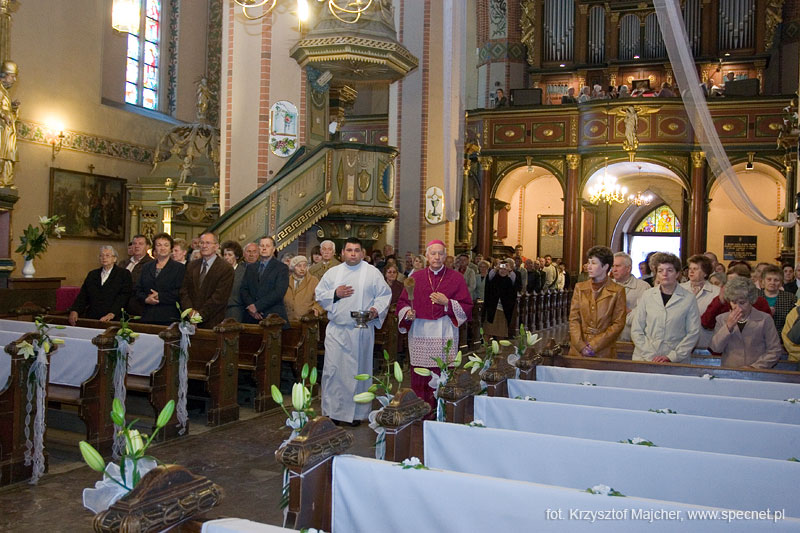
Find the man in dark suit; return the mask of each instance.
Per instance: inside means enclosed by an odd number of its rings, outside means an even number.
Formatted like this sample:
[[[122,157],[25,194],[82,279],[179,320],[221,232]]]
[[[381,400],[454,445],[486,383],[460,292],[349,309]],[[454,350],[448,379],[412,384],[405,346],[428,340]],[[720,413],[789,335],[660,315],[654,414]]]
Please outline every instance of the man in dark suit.
[[[137,285],[144,265],[154,259],[147,253],[148,244],[148,240],[145,235],[137,234],[131,240],[130,246],[133,253],[128,260],[119,262],[118,266],[124,268],[130,272],[133,288]],[[125,310],[132,316],[141,316],[144,311],[144,306],[132,293],[128,302]]]
[[[105,322],[112,320],[118,320],[121,316],[121,309],[126,306],[132,292],[132,285],[131,274],[125,269],[115,265],[117,254],[113,246],[101,246],[99,258],[101,267],[89,272],[75,301],[69,311],[69,323],[74,326],[80,317],[99,320]]]
[[[244,323],[257,323],[271,313],[277,314],[289,323],[284,304],[284,296],[288,288],[289,278],[288,266],[274,258],[275,242],[272,237],[266,236],[259,239],[259,260],[247,266],[241,289],[241,299],[246,311],[244,318]]]
[[[183,309],[191,308],[202,316],[203,320],[199,325],[203,328],[212,328],[225,318],[225,313],[234,278],[233,267],[216,254],[219,247],[218,238],[212,233],[208,232],[201,234],[199,244],[201,258],[190,262],[187,266],[181,290],[181,305]]]

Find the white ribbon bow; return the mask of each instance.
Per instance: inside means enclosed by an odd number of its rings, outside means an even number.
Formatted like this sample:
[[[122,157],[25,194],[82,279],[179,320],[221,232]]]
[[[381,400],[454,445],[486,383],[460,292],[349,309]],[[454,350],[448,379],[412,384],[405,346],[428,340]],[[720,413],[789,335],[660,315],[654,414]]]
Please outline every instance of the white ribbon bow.
[[[47,376],[47,357],[44,348],[36,344],[36,358],[32,363],[28,373],[26,397],[27,401],[24,433],[26,438],[26,449],[24,455],[24,462],[25,466],[33,465],[30,484],[37,484],[39,479],[44,473],[45,469],[43,452],[44,448],[43,438],[45,430],[45,403]],[[31,413],[34,390],[36,398],[36,412],[33,423],[34,436],[31,442],[30,437]]]
[[[117,501],[133,489],[133,482],[134,464],[132,459],[125,459],[125,479],[122,480],[119,465],[110,462],[105,469],[103,479],[96,482],[95,488],[87,488],[83,490],[83,505],[96,514],[106,510]],[[141,458],[136,465],[141,479],[148,472],[157,466],[157,462],[152,459]],[[127,488],[121,486],[110,478],[122,482]]]
[[[188,413],[186,405],[187,401],[188,377],[188,352],[190,344],[190,336],[195,334],[196,330],[195,325],[188,322],[179,323],[179,330],[181,333],[179,367],[179,379],[178,400],[176,408],[176,414],[180,428],[178,434],[182,435],[185,433],[188,420]]]
[[[118,335],[115,338],[117,342],[117,351],[116,361],[113,374],[114,398],[118,400],[124,408],[126,404],[126,388],[125,381],[127,370],[129,357],[133,350],[131,345],[122,337]],[[115,424],[115,435],[112,450],[112,456],[115,460],[120,458],[125,450],[125,438],[121,432],[123,428]]]

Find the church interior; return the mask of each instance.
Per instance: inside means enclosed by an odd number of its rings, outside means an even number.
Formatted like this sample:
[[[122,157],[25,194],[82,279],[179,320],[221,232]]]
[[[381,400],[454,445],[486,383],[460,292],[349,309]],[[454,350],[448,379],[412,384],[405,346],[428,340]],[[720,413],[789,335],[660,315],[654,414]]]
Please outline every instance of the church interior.
[[[769,369],[725,368],[716,352],[693,353],[690,364],[637,363],[632,342],[617,342],[617,360],[572,358],[569,352],[573,286],[518,293],[507,347],[484,342],[480,306],[459,326],[454,352],[485,356],[481,379],[464,369],[447,373],[432,407],[399,384],[409,386],[408,341],[394,312],[375,331],[375,374],[401,362],[397,394],[360,427],[336,427],[323,417],[289,429],[269,387],[293,405],[292,382],[323,374],[325,323],[316,316],[283,329],[279,321],[197,328],[191,342],[181,327],[130,323],[158,358],[146,374],[127,377],[128,409],[142,414],[141,432],[152,433],[160,411],[185,388],[186,359],[190,409],[181,431],[167,425],[153,443],[153,456],[182,466],[95,515],[82,506],[81,491],[100,479],[76,444],[85,437],[109,459],[117,425],[107,418],[115,394],[112,355],[120,344],[96,319],[78,323],[94,334],[73,340],[92,361],[84,384],[41,386],[48,408],[31,407],[33,375],[13,374],[28,368],[13,321],[29,323],[41,312],[52,325],[74,326],[67,314],[102,246],[112,246],[124,261],[136,235],[150,241],[165,233],[190,245],[206,232],[243,248],[269,235],[278,257],[312,256],[324,241],[342,249],[350,237],[359,239],[365,252],[392,249],[399,266],[441,241],[448,256],[557,258],[567,279],[583,281],[596,247],[629,254],[635,278],[651,252],[669,252],[683,262],[707,252],[724,262],[800,267],[798,162],[800,66],[800,0],[0,0],[0,340],[5,347],[0,372],[0,469],[0,530],[191,531],[369,530],[476,531],[532,521],[543,529],[570,531],[569,508],[601,511],[615,504],[626,517],[611,524],[624,530],[643,524],[627,518],[647,507],[684,517],[694,509],[772,510],[772,515],[681,523],[690,530],[792,530],[800,525],[800,506],[784,497],[799,480],[800,372],[791,354]],[[459,448],[521,447],[507,459],[468,454],[462,463],[443,451]],[[34,258],[25,252],[31,231],[53,216],[54,233]],[[37,475],[30,434],[46,418],[44,469]],[[688,472],[708,467],[731,484],[716,494]],[[643,484],[634,470],[648,461],[641,452],[653,453],[651,476],[680,475]],[[568,458],[597,455],[592,482]],[[591,423],[603,415],[621,428],[616,438]],[[294,411],[320,410],[318,388],[314,392]],[[735,493],[750,483],[764,493],[748,501]],[[708,443],[686,445],[696,421]],[[596,433],[558,426],[566,419],[582,421]],[[453,491],[453,502],[434,507],[437,491]],[[537,447],[557,465],[534,464]],[[261,522],[210,524],[213,517]],[[503,511],[541,501],[528,513]],[[778,452],[756,444],[784,440]],[[441,513],[440,521],[421,521],[425,513]],[[404,468],[383,469],[393,459]]]

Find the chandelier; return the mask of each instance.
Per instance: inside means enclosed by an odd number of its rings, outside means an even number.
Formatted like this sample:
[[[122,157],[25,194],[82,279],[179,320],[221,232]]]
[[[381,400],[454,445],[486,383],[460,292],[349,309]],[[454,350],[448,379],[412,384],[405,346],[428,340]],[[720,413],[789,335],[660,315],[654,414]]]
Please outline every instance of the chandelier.
[[[637,206],[644,206],[648,205],[652,202],[653,198],[652,194],[647,193],[637,192],[635,195],[631,194],[628,198],[628,203]]]
[[[319,3],[325,2],[331,14],[338,20],[344,23],[352,24],[358,22],[362,14],[369,9],[374,0],[315,0]],[[235,3],[242,8],[242,12],[245,18],[252,20],[260,19],[271,13],[278,3],[278,0],[234,0]],[[306,22],[310,16],[309,0],[296,0],[296,8],[295,12],[300,22]],[[258,9],[261,8],[260,14],[256,15],[251,14],[248,10]],[[292,0],[282,0],[288,2]]]
[[[637,207],[649,205],[653,199],[653,195],[648,193],[642,193],[641,191],[633,194],[628,197],[628,203]],[[639,178],[641,178],[641,171],[642,167],[641,165],[637,165]]]
[[[623,203],[628,189],[619,185],[615,177],[607,174],[607,170],[608,158],[606,157],[602,180],[588,189],[589,201],[593,204],[604,202],[608,204],[619,203]]]

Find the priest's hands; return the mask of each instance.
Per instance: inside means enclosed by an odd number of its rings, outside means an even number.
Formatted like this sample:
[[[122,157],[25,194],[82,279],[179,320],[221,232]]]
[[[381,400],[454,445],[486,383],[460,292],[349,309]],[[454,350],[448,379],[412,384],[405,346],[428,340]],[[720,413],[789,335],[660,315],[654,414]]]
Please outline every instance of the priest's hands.
[[[335,289],[335,295],[340,299],[345,298],[351,296],[354,292],[353,286],[345,285],[341,285]]]
[[[415,311],[412,309],[411,309],[405,314],[404,318],[405,320],[412,321],[415,319]]]
[[[442,305],[446,305],[449,301],[447,296],[440,292],[434,292],[430,294],[431,302],[437,304]]]
[[[672,361],[666,356],[656,356],[651,359],[652,362],[664,363],[668,363]]]
[[[372,320],[378,317],[378,311],[375,307],[371,307],[369,310],[369,316],[370,320]]]

